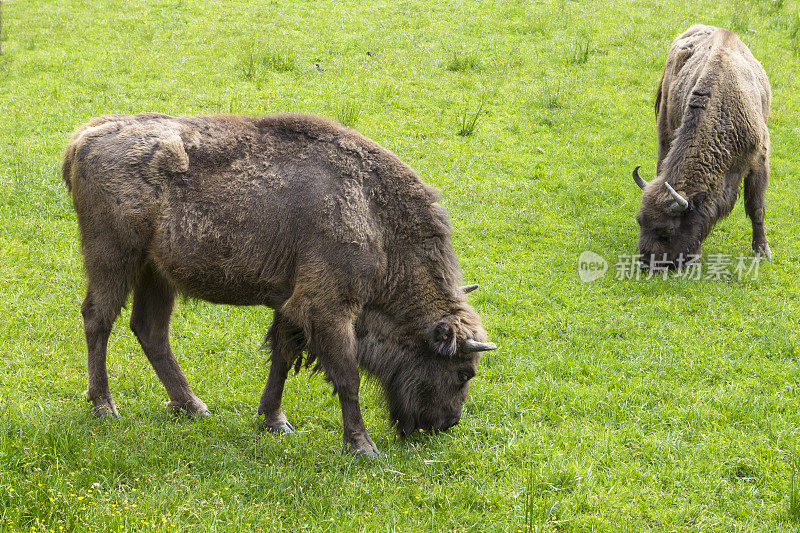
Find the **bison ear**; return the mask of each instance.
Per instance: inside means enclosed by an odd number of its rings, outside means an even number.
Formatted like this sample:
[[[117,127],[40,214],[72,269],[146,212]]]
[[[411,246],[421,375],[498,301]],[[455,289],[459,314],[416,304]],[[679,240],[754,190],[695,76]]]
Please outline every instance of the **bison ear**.
[[[452,326],[447,321],[438,321],[433,329],[433,345],[436,352],[442,355],[449,356],[454,356],[457,350],[457,345],[455,337],[455,332]]]
[[[700,205],[704,203],[707,197],[707,192],[700,192],[690,197],[689,201],[690,205],[690,208],[695,209]]]

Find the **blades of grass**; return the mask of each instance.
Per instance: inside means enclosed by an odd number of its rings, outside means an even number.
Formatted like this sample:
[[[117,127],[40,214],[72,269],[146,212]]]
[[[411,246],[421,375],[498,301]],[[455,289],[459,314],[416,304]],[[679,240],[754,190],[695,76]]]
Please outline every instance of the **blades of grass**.
[[[466,107],[461,114],[460,127],[458,133],[459,136],[470,136],[474,133],[476,126],[484,107],[486,98],[484,93],[477,109],[473,115]]]
[[[339,107],[336,118],[338,122],[350,128],[354,128],[358,120],[361,110],[359,103],[350,99],[344,101],[342,105]]]

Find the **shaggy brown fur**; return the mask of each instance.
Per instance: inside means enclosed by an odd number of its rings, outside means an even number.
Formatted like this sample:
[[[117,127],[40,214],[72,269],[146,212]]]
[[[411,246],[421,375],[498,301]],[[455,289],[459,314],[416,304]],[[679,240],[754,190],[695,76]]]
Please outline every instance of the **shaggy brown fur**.
[[[338,393],[342,409],[345,442],[356,452],[374,456],[378,451],[365,430],[358,401],[359,365],[378,379],[386,393],[392,418],[401,436],[418,429],[445,429],[457,423],[481,350],[491,349],[484,330],[459,285],[460,272],[450,241],[450,224],[435,192],[393,154],[355,132],[317,117],[285,115],[251,118],[235,116],[172,117],[156,114],[99,117],[78,128],[67,147],[62,174],[72,194],[81,232],[88,293],[82,307],[88,348],[89,385],[87,395],[98,415],[118,415],[106,379],[106,346],[112,324],[132,289],[131,327],[170,397],[170,404],[191,414],[208,414],[208,408],[192,391],[169,346],[168,325],[176,292],[222,304],[266,305],[276,310],[268,336],[273,360],[259,408],[270,430],[292,431],[280,407],[284,383],[291,365],[316,361]]]
[[[735,203],[742,179],[744,183],[745,210],[752,222],[754,251],[770,258],[770,251],[764,231],[764,195],[768,179],[769,134],[766,125],[771,95],[769,82],[762,66],[733,32],[708,26],[695,25],[676,38],[669,51],[662,78],[657,91],[655,108],[658,119],[659,152],[656,177],[644,188],[641,207],[637,215],[640,231],[638,245],[644,263],[664,258],[674,263],[683,255],[700,254],[701,243],[716,222],[730,213]],[[664,184],[669,184],[689,204],[684,209]]]

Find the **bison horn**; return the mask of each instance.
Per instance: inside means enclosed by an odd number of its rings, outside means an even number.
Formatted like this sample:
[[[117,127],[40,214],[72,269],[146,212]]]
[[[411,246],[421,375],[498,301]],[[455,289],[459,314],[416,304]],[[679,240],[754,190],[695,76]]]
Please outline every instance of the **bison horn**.
[[[459,289],[466,294],[471,292],[478,288],[480,286],[477,284],[473,284],[471,285],[463,286]]]
[[[494,350],[497,348],[495,344],[490,342],[479,342],[472,339],[465,339],[461,345],[461,350],[466,353],[477,352],[489,351]]]
[[[642,189],[644,189],[648,184],[648,182],[641,178],[638,173],[638,169],[642,166],[641,165],[637,165],[633,171],[633,178],[636,184]]]
[[[688,207],[688,200],[675,191],[669,183],[665,182],[665,185],[670,194],[675,200],[677,204],[673,207],[673,211],[678,212],[685,211]]]

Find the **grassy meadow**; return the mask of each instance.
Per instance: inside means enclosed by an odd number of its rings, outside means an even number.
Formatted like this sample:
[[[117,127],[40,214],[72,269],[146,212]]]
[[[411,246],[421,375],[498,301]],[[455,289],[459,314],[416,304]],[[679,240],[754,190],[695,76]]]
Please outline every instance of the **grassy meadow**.
[[[800,528],[800,280],[800,179],[800,6],[792,0],[593,0],[395,1],[9,0],[3,2],[0,66],[0,530],[36,531],[585,531],[790,531]],[[95,115],[148,111],[172,114],[308,112],[336,119],[388,147],[443,193],[465,282],[482,284],[470,297],[498,349],[483,356],[460,424],[447,433],[396,440],[379,389],[367,380],[360,395],[367,428],[382,454],[377,460],[356,459],[342,448],[339,402],[321,376],[303,372],[287,381],[283,407],[298,432],[283,437],[263,432],[255,410],[270,366],[261,343],[272,313],[266,308],[237,308],[180,300],[171,323],[173,348],[194,389],[216,415],[199,422],[170,414],[163,405],[168,397],[127,325],[131,312],[124,308],[109,342],[109,377],[121,419],[96,421],[81,394],[86,385],[86,350],[80,312],[84,283],[76,219],[60,175],[61,152],[72,129]],[[735,30],[765,67],[773,87],[771,169],[766,226],[774,259],[743,279],[617,279],[617,259],[636,252],[638,189],[629,175],[637,163],[645,180],[655,174],[656,134],[652,99],[671,39],[696,21]],[[704,243],[704,255],[750,256],[750,226],[741,201]],[[610,263],[605,277],[586,284],[578,277],[578,256],[592,250]]]

